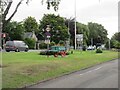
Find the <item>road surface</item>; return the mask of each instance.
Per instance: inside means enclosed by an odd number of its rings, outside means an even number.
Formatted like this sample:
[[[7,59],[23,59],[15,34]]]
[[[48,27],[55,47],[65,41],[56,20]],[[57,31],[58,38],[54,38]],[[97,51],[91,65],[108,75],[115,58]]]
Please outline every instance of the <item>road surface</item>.
[[[60,77],[59,78],[48,81],[35,85],[28,87],[31,88],[118,88],[118,60],[112,60],[114,61],[107,62],[93,67],[88,69],[79,71],[71,74]]]

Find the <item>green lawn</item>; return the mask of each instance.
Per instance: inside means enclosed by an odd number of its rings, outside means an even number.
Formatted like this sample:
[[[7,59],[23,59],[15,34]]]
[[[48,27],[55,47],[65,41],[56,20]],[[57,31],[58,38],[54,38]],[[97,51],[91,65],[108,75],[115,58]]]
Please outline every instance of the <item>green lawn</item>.
[[[8,53],[4,52],[2,57],[3,61],[3,74],[2,72],[3,78],[3,88],[15,88],[24,87],[24,86],[32,84],[38,82],[42,80],[44,80],[58,76],[66,73],[82,69],[97,64],[107,61],[117,58],[118,58],[118,54],[117,52],[109,51],[102,51],[104,52],[100,54],[96,54],[95,51],[85,51],[87,52],[74,51],[74,54],[69,55],[65,57],[60,57],[55,58],[52,56],[49,57],[49,58],[46,56],[42,56],[38,54],[40,53],[34,52],[23,52],[11,53],[13,52]]]

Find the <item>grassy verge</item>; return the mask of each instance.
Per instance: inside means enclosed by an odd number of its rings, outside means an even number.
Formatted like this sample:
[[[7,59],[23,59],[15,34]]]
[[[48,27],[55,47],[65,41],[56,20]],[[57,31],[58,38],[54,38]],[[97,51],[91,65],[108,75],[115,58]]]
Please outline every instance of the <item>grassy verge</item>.
[[[78,70],[104,62],[111,60],[118,57],[118,53],[117,52],[109,51],[104,51],[104,52],[100,54],[96,54],[95,51],[85,51],[87,52],[74,51],[74,54],[69,55],[65,57],[59,57],[55,58],[52,56],[49,57],[49,58],[46,56],[37,55],[40,53],[35,52],[31,52],[25,53],[27,52],[9,53],[3,53],[3,74],[3,88],[17,88],[32,84],[37,82],[43,80],[55,77],[66,73]]]

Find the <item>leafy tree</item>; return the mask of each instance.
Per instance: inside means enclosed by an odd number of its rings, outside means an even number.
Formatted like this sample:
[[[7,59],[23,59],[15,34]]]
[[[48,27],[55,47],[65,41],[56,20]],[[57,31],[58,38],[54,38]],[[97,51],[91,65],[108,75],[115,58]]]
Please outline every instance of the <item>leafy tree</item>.
[[[18,9],[22,3],[24,1],[26,1],[26,4],[28,4],[30,0],[20,0],[19,1],[16,5],[16,7],[12,14],[11,15],[8,19],[6,18],[9,12],[10,8],[12,8],[12,6],[13,0],[0,0],[0,10],[1,14],[0,15],[2,14],[2,20],[1,20],[3,24],[2,29],[4,33],[5,31],[5,27],[11,20],[18,10]],[[41,0],[42,2],[42,4],[47,1],[47,8],[50,9],[50,7],[54,7],[55,12],[57,9],[58,11],[58,7],[60,0]]]
[[[107,31],[104,27],[104,26],[101,25],[101,24],[89,22],[88,24],[89,32],[89,37],[88,41],[89,39],[89,44],[91,44],[91,39],[93,39],[93,45],[96,45],[98,43],[105,44],[107,40],[107,34],[108,36]]]
[[[34,31],[36,34],[38,31],[38,24],[35,18],[34,18],[30,16],[31,17],[29,17],[25,19],[23,24],[25,29],[25,32],[30,32]]]
[[[83,34],[83,45],[87,45],[88,43],[89,34],[89,30],[87,26],[87,25],[77,22],[77,32],[75,33],[79,34]]]
[[[120,49],[120,32],[118,32],[114,34],[111,39],[111,47],[114,48]]]
[[[70,44],[74,46],[74,44],[75,32],[74,33],[75,29],[75,18],[66,19],[65,17],[65,25],[68,27],[70,36]]]
[[[59,16],[60,15],[56,16],[53,14],[48,14],[44,15],[44,16],[40,22],[40,28],[39,26],[40,32],[38,33],[44,36],[44,40],[46,36],[45,34],[46,32],[47,25],[50,25],[50,30],[51,28],[50,32],[51,36],[51,39],[50,37],[51,41],[55,42],[57,45],[59,42],[59,40],[63,40],[63,41],[67,40],[68,36],[68,33],[67,28],[65,24],[64,18],[63,18]]]
[[[18,22],[14,21],[13,22],[9,22],[6,27],[5,30],[6,28],[6,33],[7,33],[9,37],[5,38],[7,39],[16,40],[22,40],[23,39],[24,29],[22,22]]]
[[[50,44],[50,46],[54,46],[55,44],[56,43],[52,41]]]
[[[114,40],[118,41],[119,43],[120,41],[120,32],[118,32],[114,34],[111,39]]]
[[[30,49],[34,49],[36,41],[33,39],[29,38],[25,38],[25,40],[24,40],[27,45],[28,45]]]
[[[64,41],[60,40],[59,43],[59,45],[64,46],[65,45]]]

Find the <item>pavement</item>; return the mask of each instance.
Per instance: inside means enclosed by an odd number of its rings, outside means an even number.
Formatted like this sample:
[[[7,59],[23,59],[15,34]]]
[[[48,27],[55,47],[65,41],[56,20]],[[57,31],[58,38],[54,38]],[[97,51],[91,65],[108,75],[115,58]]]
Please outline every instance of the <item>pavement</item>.
[[[43,49],[35,50],[31,49],[27,52],[36,52],[45,51],[47,49]],[[2,52],[6,52],[3,48],[1,51]],[[14,51],[9,51],[12,52],[16,52]],[[20,51],[23,52],[25,51]]]
[[[118,60],[115,60],[111,61],[98,65],[95,66],[84,70],[81,70],[77,72],[71,74],[56,78],[57,79],[53,79],[45,82],[39,83],[39,84],[28,87],[29,88],[118,88]]]

